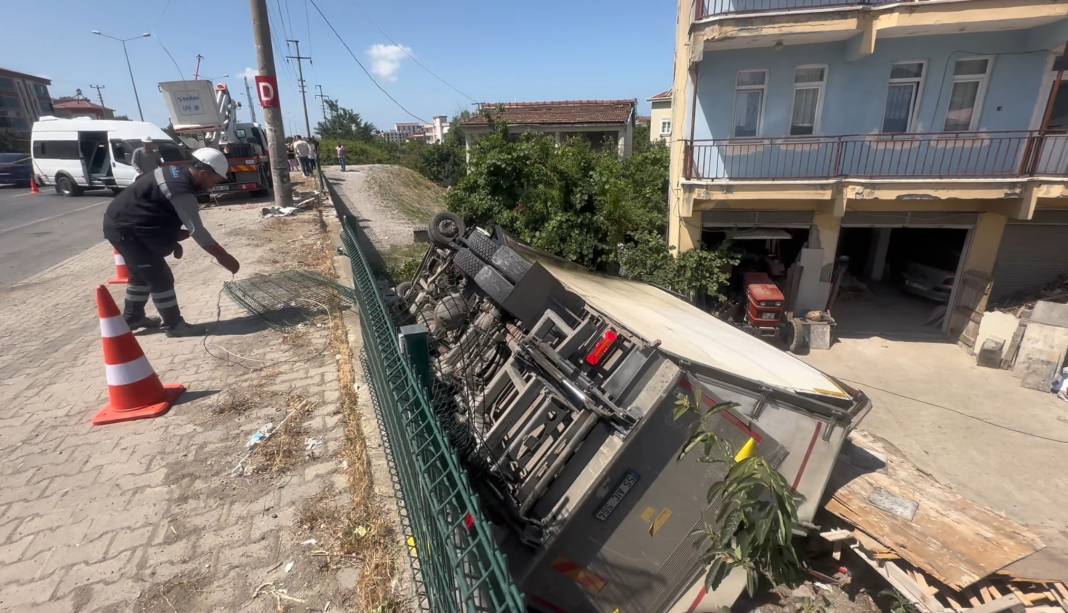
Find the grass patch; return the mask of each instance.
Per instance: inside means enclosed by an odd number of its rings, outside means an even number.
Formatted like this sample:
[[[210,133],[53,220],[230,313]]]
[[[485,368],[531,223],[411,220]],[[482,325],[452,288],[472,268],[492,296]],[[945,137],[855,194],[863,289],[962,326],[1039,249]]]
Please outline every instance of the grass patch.
[[[435,214],[445,210],[444,200],[445,190],[420,174],[407,168],[396,166],[381,166],[368,173],[368,184],[382,202],[394,208],[408,220],[418,226],[425,226]]]
[[[253,471],[257,473],[279,473],[284,472],[305,460],[305,440],[306,432],[303,424],[314,407],[310,400],[291,393],[286,400],[288,411],[283,423],[276,428],[269,438],[260,444],[253,456]]]
[[[265,392],[246,386],[227,388],[219,397],[210,410],[213,415],[239,415],[264,404]]]
[[[407,245],[395,246],[381,252],[381,256],[384,263],[385,270],[379,271],[384,273],[396,283],[412,280],[429,246],[421,243]]]

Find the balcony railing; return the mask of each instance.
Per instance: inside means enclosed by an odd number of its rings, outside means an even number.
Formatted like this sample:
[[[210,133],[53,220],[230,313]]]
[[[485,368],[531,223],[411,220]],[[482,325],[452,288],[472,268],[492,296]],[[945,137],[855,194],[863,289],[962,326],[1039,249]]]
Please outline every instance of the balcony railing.
[[[695,11],[695,21],[708,17],[723,15],[788,11],[798,11],[825,8],[871,6],[900,2],[919,1],[923,0],[696,0]]]
[[[797,137],[722,139],[688,141],[685,149],[684,174],[687,179],[730,180],[784,180],[844,178],[899,179],[999,178],[1041,175],[1068,176],[1068,134],[1031,131],[1006,132],[964,132],[855,135],[821,137]]]

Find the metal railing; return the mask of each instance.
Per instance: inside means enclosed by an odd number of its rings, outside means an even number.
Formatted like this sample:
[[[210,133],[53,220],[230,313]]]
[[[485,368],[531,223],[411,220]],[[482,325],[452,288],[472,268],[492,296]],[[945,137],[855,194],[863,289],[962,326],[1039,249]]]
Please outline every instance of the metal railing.
[[[504,557],[493,540],[490,524],[484,519],[466,474],[432,410],[431,402],[399,348],[398,331],[386,308],[362,245],[369,244],[352,215],[343,215],[342,241],[351,263],[362,331],[369,382],[380,412],[412,533],[408,545],[415,570],[421,576],[425,608],[434,612],[521,612],[525,610],[523,599],[510,577]]]
[[[800,11],[826,8],[842,8],[872,6],[903,2],[915,2],[924,0],[696,0],[694,9],[695,21],[714,16],[772,12]]]
[[[848,177],[882,179],[926,178],[937,179],[962,178],[999,178],[1041,175],[1064,176],[1068,173],[1068,135],[1061,133],[1042,133],[1035,131],[969,132],[851,135],[839,136],[720,139],[688,141],[685,148],[684,174],[687,179],[776,180],[803,179],[824,179]]]

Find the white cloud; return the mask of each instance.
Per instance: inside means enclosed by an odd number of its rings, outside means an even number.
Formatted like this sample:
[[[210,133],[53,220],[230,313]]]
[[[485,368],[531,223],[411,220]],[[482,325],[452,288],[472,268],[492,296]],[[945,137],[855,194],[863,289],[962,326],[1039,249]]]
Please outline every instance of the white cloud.
[[[387,81],[396,81],[400,67],[400,63],[412,50],[404,45],[391,44],[387,45],[381,44],[375,44],[368,49],[367,54],[372,58],[372,66],[371,71],[376,75]]]

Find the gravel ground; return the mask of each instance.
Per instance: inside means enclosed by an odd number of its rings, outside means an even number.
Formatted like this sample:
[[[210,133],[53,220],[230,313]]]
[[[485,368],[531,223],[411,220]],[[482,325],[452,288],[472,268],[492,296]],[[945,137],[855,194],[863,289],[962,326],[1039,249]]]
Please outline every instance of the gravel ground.
[[[339,166],[325,166],[324,171],[327,177],[360,219],[360,224],[380,251],[399,246],[407,245],[413,243],[413,231],[417,228],[417,224],[407,218],[400,210],[379,198],[370,183],[374,174],[388,172],[392,167],[388,165],[349,165],[346,172],[342,173]]]

